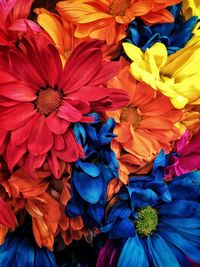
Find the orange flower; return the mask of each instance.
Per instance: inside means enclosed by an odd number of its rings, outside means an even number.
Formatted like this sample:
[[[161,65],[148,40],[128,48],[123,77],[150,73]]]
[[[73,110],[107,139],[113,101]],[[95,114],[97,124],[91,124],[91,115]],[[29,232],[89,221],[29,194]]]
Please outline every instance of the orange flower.
[[[178,138],[180,134],[178,130],[174,125],[182,119],[182,111],[176,110],[172,105],[168,97],[158,93],[149,86],[134,79],[129,72],[129,65],[125,65],[118,74],[118,75],[111,80],[108,85],[117,88],[122,88],[126,91],[130,98],[130,101],[128,105],[118,111],[106,113],[108,117],[113,117],[117,123],[117,125],[114,132],[117,136],[112,144],[114,150],[121,163],[120,174],[123,183],[127,183],[128,172],[138,171],[152,161],[162,148],[168,153],[170,150],[170,143]],[[132,164],[132,170],[130,167]]]
[[[75,32],[75,37],[82,38],[90,36],[92,38],[97,38],[102,40],[106,40],[107,44],[111,44],[116,43],[121,40],[125,37],[125,31],[129,23],[136,18],[134,17],[139,17],[149,24],[168,22],[172,22],[173,18],[170,12],[165,9],[168,6],[176,4],[182,2],[182,0],[151,0],[153,1],[145,0],[73,0],[66,1],[62,1],[57,3],[57,10],[67,21],[71,21],[78,26]]]

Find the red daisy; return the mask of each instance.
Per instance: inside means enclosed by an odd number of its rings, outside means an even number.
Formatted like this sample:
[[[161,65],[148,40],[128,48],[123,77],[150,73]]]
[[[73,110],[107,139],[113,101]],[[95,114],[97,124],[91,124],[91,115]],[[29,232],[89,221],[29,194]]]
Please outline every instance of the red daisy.
[[[34,170],[42,166],[46,159],[52,172],[57,178],[61,175],[63,168],[62,162],[74,162],[80,157],[84,157],[84,153],[82,148],[77,142],[74,135],[72,127],[74,122],[90,122],[94,119],[90,116],[85,116],[89,112],[100,112],[110,110],[118,109],[126,104],[128,100],[128,96],[121,90],[113,88],[108,88],[104,85],[110,78],[114,76],[119,66],[118,62],[102,62],[101,42],[94,40],[86,41],[77,46],[66,63],[63,70],[58,51],[45,37],[39,34],[30,33],[28,36],[24,37],[19,46],[20,49],[14,48],[9,51],[7,62],[2,60],[0,70],[1,79],[0,84],[0,148],[11,171],[21,158],[24,157],[26,170],[33,176]]]

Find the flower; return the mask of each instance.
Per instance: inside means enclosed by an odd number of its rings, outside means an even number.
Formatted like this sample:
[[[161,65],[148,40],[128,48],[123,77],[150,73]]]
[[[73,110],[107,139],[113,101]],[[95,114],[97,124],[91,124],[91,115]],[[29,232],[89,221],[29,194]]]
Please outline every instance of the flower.
[[[119,62],[103,62],[100,42],[93,40],[82,43],[76,47],[65,65],[63,70],[58,51],[42,34],[33,34],[32,32],[20,42],[20,49],[14,48],[10,50],[8,56],[10,65],[6,60],[2,59],[1,70],[0,99],[3,102],[0,107],[0,143],[10,170],[17,164],[22,157],[25,161],[24,165],[26,170],[31,176],[35,176],[34,170],[40,168],[46,160],[54,176],[58,178],[61,176],[63,170],[60,169],[59,162],[74,162],[80,157],[84,157],[84,152],[81,146],[76,141],[72,128],[72,124],[76,122],[82,122],[87,123],[93,121],[93,117],[85,116],[88,112],[93,111],[104,112],[102,111],[117,109],[127,103],[128,97],[123,90],[105,87],[104,84],[112,77],[113,77],[119,66]]]
[[[2,0],[0,3],[0,46],[5,45],[10,45],[17,40],[18,36],[22,34],[19,32],[26,32],[27,30],[27,24],[33,30],[37,32],[41,30],[39,26],[35,23],[32,21],[27,19],[33,0],[27,0],[26,3],[22,0]]]
[[[28,230],[24,230],[24,231],[20,229],[21,230],[11,233],[9,233],[6,238],[5,243],[1,246],[0,247],[0,263],[3,267],[3,265],[8,266],[13,266],[34,267],[32,266],[39,267],[44,266],[55,267],[57,266],[54,254],[45,248],[38,248],[37,246],[28,233]]]
[[[128,24],[137,17],[139,17],[147,23],[150,24],[158,23],[169,22],[173,21],[173,17],[169,11],[165,9],[168,6],[182,2],[179,0],[174,0],[170,1],[162,0],[154,0],[150,1],[146,0],[111,0],[105,1],[101,0],[97,2],[94,0],[91,1],[87,0],[80,1],[78,0],[72,0],[68,1],[62,1],[57,3],[57,10],[61,15],[65,19],[72,22],[78,26],[75,32],[75,37],[82,38],[90,36],[92,38],[97,38],[101,40],[106,40],[108,45],[115,43],[124,38],[126,34],[125,31]]]
[[[167,97],[155,91],[148,85],[144,83],[138,82],[132,77],[129,71],[129,64],[124,63],[124,65],[116,76],[108,82],[108,86],[123,88],[125,92],[129,95],[130,99],[129,103],[121,109],[113,112],[106,112],[107,117],[113,117],[117,123],[114,132],[117,136],[112,142],[112,146],[120,162],[120,167],[121,173],[120,177],[125,184],[129,181],[127,180],[129,172],[134,172],[144,167],[153,160],[163,147],[168,154],[170,150],[170,142],[171,142],[179,138],[179,132],[175,125],[182,117],[182,112],[175,109],[174,108]],[[124,171],[124,167],[128,169]],[[129,161],[131,167],[129,168]]]
[[[128,186],[121,188],[119,195],[119,200],[110,208],[106,218],[105,225],[100,229],[104,232],[108,233],[109,239],[118,240],[118,253],[120,253],[119,259],[117,259],[117,266],[123,267],[128,266],[189,266],[187,257],[200,264],[199,235],[200,205],[197,201],[200,194],[200,172],[194,172],[177,177],[167,186],[160,177],[151,176],[131,178]]]
[[[174,22],[170,23],[164,23],[151,26],[146,25],[139,20],[135,20],[130,23],[128,29],[128,35],[125,41],[132,43],[138,47],[140,47],[144,52],[148,48],[152,47],[155,43],[160,42],[166,46],[168,54],[169,55],[174,53],[185,46],[192,36],[192,31],[198,20],[197,16],[192,17],[186,21],[183,21],[182,15],[180,13],[181,9],[181,5],[174,5],[168,9],[172,14],[174,18]]]
[[[198,0],[184,0],[183,3],[182,10],[183,14],[186,19],[193,17],[191,16],[196,16],[200,17],[200,4]]]
[[[169,155],[170,161],[170,165],[165,168],[165,176],[166,180],[170,180],[174,177],[183,174],[196,170],[198,170],[200,167],[200,131],[195,135],[191,138],[190,139],[190,135],[188,131],[187,130],[183,136],[182,136],[181,140],[177,142],[176,146],[176,150],[171,152]]]
[[[198,55],[200,51],[200,45],[199,47],[200,40],[198,37],[194,36],[183,49],[167,57],[167,50],[164,44],[160,43],[155,44],[144,52],[132,44],[128,43],[123,44],[125,52],[133,62],[130,68],[131,73],[137,80],[142,81],[150,85],[153,89],[161,91],[165,95],[169,97],[173,105],[178,109],[184,108],[186,104],[194,102],[199,103],[200,95],[200,89],[198,83],[200,76]]]
[[[91,227],[100,227],[103,218],[104,210],[106,203],[106,199],[108,184],[113,178],[118,177],[118,163],[115,155],[110,147],[110,143],[115,136],[112,132],[115,125],[115,121],[111,118],[106,121],[102,127],[97,114],[90,114],[95,117],[95,122],[89,125],[75,124],[74,129],[77,140],[84,148],[85,154],[86,156],[84,160],[79,160],[75,162],[72,171],[71,185],[72,191],[72,197],[67,204],[66,211],[67,215],[72,216],[83,215],[84,222]]]

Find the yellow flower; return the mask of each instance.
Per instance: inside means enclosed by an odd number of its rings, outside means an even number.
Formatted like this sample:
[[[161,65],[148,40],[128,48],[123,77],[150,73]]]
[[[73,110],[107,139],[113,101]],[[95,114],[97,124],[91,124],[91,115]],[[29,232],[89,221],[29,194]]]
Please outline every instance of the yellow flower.
[[[183,3],[182,7],[182,11],[183,15],[186,20],[193,16],[197,16],[200,17],[200,1],[198,0],[184,0]]]
[[[169,97],[175,108],[180,109],[184,108],[186,105],[195,101],[195,103],[200,102],[200,88],[199,84],[200,78],[200,39],[198,36],[194,36],[185,47],[174,54],[169,56],[167,55],[167,51],[165,45],[161,43],[157,43],[149,49],[144,52],[140,49],[132,44],[126,43],[123,44],[124,49],[129,58],[133,61],[130,68],[130,73],[134,76],[136,80],[142,81],[150,85],[153,89],[161,91],[165,95]]]

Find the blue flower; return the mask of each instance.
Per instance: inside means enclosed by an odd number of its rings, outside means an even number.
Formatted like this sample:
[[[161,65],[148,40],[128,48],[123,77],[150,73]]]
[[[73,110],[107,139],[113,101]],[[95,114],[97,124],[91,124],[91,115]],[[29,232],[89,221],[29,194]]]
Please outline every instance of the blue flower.
[[[113,178],[118,177],[118,162],[114,152],[110,149],[110,144],[115,135],[112,133],[115,126],[115,121],[111,118],[107,120],[103,126],[102,125],[97,114],[90,114],[95,117],[95,122],[91,124],[83,124],[79,123],[75,124],[74,129],[75,135],[79,143],[83,147],[86,156],[84,160],[78,160],[73,166],[71,183],[72,197],[67,206],[66,210],[67,216],[73,216],[84,215],[87,219],[87,223],[90,225],[99,225],[103,218],[106,201],[107,185]]]
[[[192,31],[198,20],[198,17],[195,16],[184,22],[182,17],[180,14],[181,8],[181,4],[168,8],[174,17],[174,23],[168,23],[158,24],[151,26],[146,26],[143,22],[139,20],[135,20],[130,23],[128,29],[128,35],[125,41],[132,43],[140,48],[144,51],[152,46],[157,42],[163,43],[166,47],[169,55],[174,53],[185,46],[192,36]]]
[[[0,266],[11,267],[43,267],[41,266],[56,267],[57,265],[55,259],[54,254],[47,249],[45,248],[39,248],[32,239],[27,236],[23,234],[15,233],[9,233],[6,237],[5,242],[0,247]]]
[[[190,266],[187,257],[191,258],[195,263],[200,263],[200,205],[197,201],[200,194],[200,172],[192,172],[175,178],[168,186],[162,179],[160,175],[160,167],[166,164],[160,159],[167,160],[162,154],[157,162],[157,166],[154,165],[154,169],[151,176],[131,178],[128,186],[123,186],[119,193],[119,201],[113,205],[110,209],[103,227],[101,227],[101,231],[108,234],[110,239],[117,239],[119,243],[120,253],[117,266],[122,267],[130,266],[132,267],[145,266],[168,267],[166,266],[181,267],[185,267]]]

